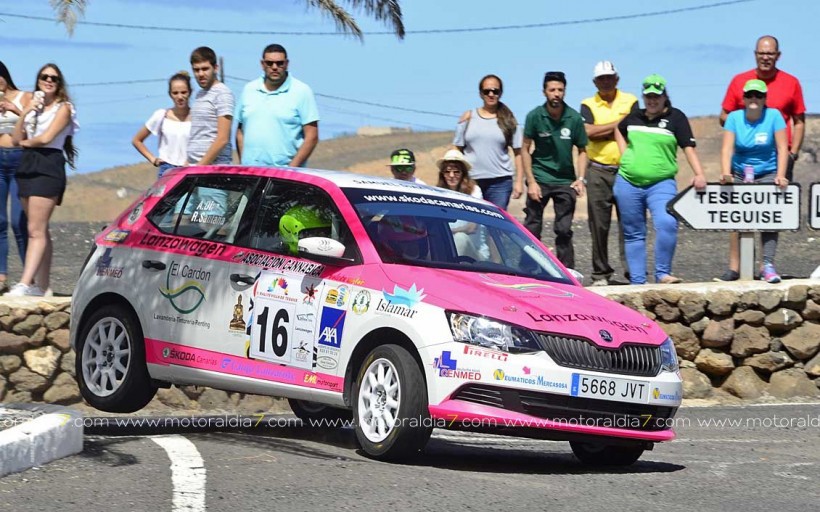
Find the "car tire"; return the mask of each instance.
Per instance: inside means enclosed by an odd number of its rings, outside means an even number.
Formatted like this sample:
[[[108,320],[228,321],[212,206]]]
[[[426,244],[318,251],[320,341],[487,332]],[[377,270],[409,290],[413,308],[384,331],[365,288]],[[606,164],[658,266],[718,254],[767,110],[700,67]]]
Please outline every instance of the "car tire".
[[[414,456],[426,445],[432,432],[432,424],[429,414],[426,386],[423,373],[416,361],[406,349],[396,345],[381,345],[369,353],[360,367],[354,384],[352,397],[356,437],[363,451],[371,457],[382,460],[399,460]]]
[[[123,306],[114,304],[103,306],[89,317],[80,328],[80,335],[77,340],[75,369],[79,388],[84,399],[93,407],[108,412],[134,412],[144,407],[156,394],[157,389],[151,382],[146,363],[143,333],[139,323],[132,312]]]
[[[578,442],[570,442],[573,453],[583,464],[591,466],[629,466],[636,462],[644,452],[644,448],[640,446],[616,446],[590,443]]]
[[[288,402],[294,414],[305,423],[311,426],[330,427],[343,427],[347,423],[351,422],[353,418],[353,414],[352,410],[333,407],[318,403],[304,400],[288,399]]]

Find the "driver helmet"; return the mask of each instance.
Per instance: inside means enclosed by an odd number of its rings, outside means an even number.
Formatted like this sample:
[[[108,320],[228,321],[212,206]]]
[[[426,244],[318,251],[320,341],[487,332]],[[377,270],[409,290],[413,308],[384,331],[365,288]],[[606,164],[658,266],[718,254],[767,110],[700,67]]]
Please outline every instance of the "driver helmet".
[[[331,222],[325,212],[319,209],[307,206],[294,206],[285,212],[279,222],[279,230],[282,241],[286,244],[291,254],[295,255],[298,254],[298,241],[301,239],[316,236],[329,237],[331,230]]]

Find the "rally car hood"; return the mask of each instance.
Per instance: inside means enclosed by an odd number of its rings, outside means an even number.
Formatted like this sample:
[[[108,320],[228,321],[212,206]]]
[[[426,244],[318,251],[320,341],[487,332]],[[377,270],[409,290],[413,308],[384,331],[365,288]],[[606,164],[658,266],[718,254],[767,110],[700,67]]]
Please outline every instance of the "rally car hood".
[[[668,337],[655,323],[637,312],[578,286],[543,281],[517,276],[392,265],[385,265],[383,269],[389,280],[405,289],[412,289],[425,296],[423,301],[449,310],[463,311],[507,322],[537,331],[587,338],[602,347],[616,348],[625,343],[659,345]]]

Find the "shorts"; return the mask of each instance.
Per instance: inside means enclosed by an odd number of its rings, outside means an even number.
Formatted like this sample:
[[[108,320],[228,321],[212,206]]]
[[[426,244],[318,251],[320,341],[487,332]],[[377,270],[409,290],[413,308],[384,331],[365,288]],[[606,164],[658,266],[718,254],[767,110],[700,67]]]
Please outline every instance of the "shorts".
[[[40,197],[55,197],[57,206],[61,204],[66,186],[65,158],[62,150],[50,148],[24,148],[19,169],[16,177],[18,185],[19,197],[24,198],[33,196]]]

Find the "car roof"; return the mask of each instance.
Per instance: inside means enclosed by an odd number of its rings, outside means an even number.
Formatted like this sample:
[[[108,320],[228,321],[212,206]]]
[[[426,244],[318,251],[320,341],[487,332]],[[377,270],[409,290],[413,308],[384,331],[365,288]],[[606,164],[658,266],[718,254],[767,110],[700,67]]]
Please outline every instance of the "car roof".
[[[230,165],[217,165],[215,166],[195,166],[179,168],[178,174],[202,174],[219,173],[253,175],[290,179],[296,181],[318,184],[319,180],[326,181],[323,185],[334,185],[340,188],[355,188],[374,189],[395,192],[415,193],[487,204],[484,200],[465,194],[448,190],[442,188],[384,177],[360,174],[344,171],[301,168],[279,167],[265,167]]]

